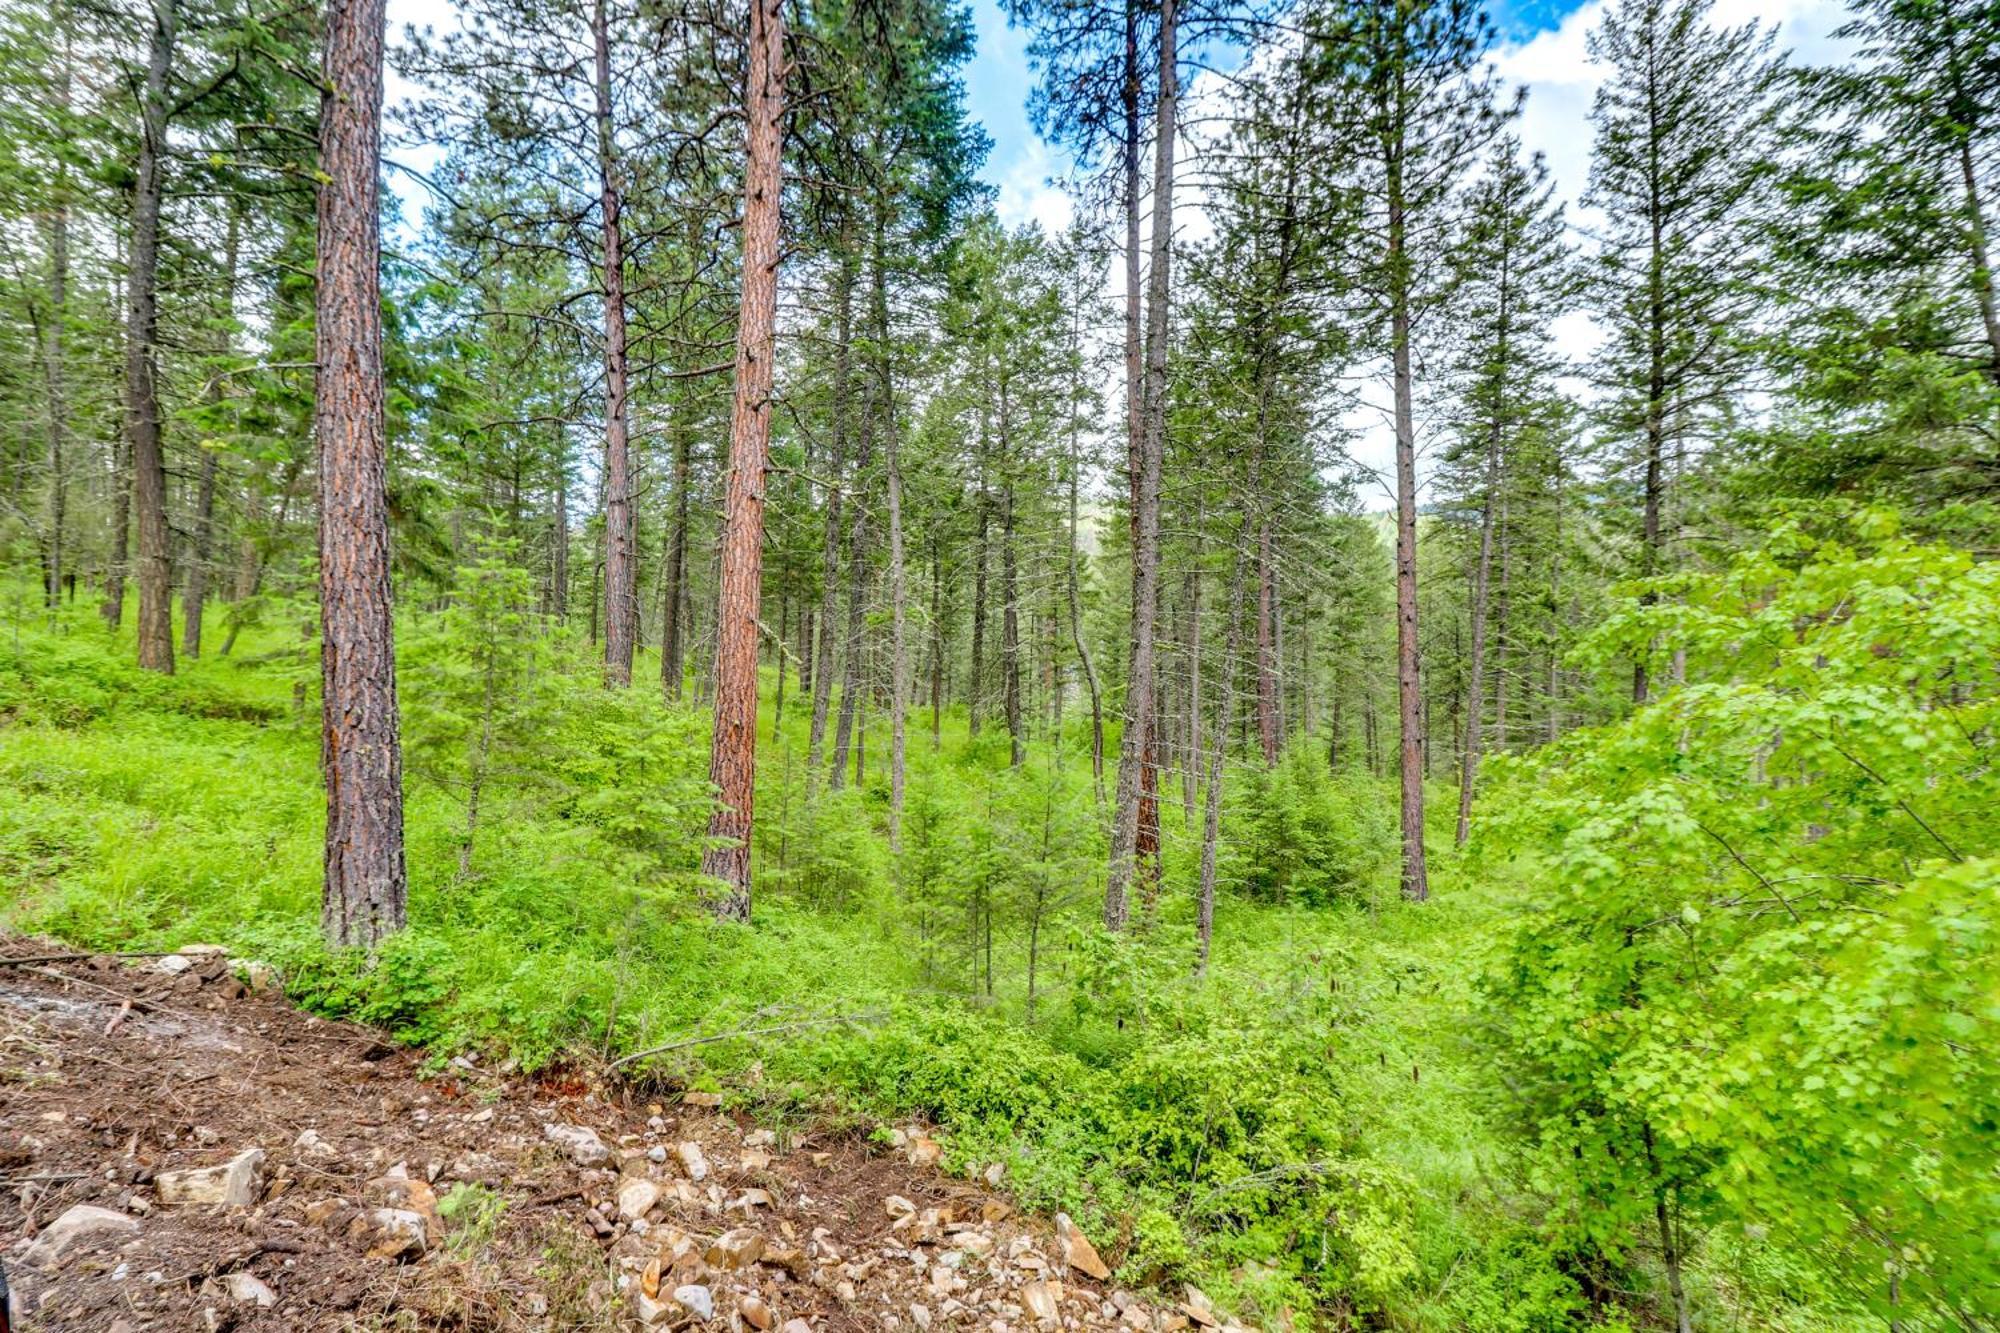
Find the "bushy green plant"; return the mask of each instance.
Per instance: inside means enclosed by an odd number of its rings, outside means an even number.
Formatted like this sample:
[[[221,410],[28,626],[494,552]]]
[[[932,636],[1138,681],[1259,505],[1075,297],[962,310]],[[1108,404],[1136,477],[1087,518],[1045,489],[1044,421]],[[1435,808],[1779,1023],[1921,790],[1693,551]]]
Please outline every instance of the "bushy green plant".
[[[1293,902],[1308,906],[1326,906],[1358,897],[1374,880],[1395,849],[1393,828],[1385,818],[1387,808],[1367,778],[1330,772],[1322,747],[1303,737],[1284,749],[1274,767],[1254,770],[1232,812],[1229,878],[1256,899],[1277,904]]]
[[[1715,1219],[1755,1222],[1778,1244],[1809,1252],[1881,1319],[1992,1308],[2000,1291],[2000,1196],[1990,1167],[2000,1115],[2000,1065],[1980,1056],[2000,1042],[1995,936],[2000,927],[2000,775],[1992,756],[2000,646],[2000,567],[1899,537],[1892,515],[1857,512],[1850,541],[1816,538],[1802,521],[1780,524],[1768,545],[1717,574],[1678,579],[1662,602],[1615,616],[1587,651],[1598,654],[1687,652],[1691,680],[1616,725],[1573,735],[1537,757],[1503,765],[1483,832],[1491,858],[1518,857],[1530,880],[1510,953],[1486,984],[1510,1103],[1565,1228],[1612,1254],[1644,1241],[1666,1249]]]

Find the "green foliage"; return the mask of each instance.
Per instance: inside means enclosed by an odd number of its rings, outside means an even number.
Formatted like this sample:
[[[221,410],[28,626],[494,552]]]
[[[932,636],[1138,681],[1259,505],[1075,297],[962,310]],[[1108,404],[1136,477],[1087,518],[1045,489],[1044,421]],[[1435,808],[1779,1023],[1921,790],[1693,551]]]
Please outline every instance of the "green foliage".
[[[1619,1253],[1658,1202],[1690,1226],[1733,1219],[1767,1228],[1775,1244],[1806,1249],[1857,1303],[1879,1314],[1989,1308],[2000,1287],[2000,1196],[1990,1175],[1992,1133],[2000,1121],[2000,1077],[1981,1053],[2000,1035],[1992,959],[2000,865],[1991,855],[2000,796],[1990,749],[1996,701],[1990,666],[2000,652],[2000,574],[1963,552],[1902,539],[1891,515],[1865,510],[1844,515],[1852,539],[1819,539],[1804,520],[1780,521],[1769,544],[1716,574],[1674,580],[1671,599],[1613,617],[1587,653],[1687,653],[1695,680],[1616,725],[1574,735],[1540,755],[1510,764],[1485,835],[1490,857],[1519,857],[1535,879],[1526,917],[1487,985],[1518,1129],[1536,1148],[1535,1182],[1556,1199],[1566,1230],[1607,1253]]]
[[[1226,876],[1252,898],[1280,905],[1290,902],[1324,907],[1358,897],[1375,882],[1396,847],[1393,822],[1372,783],[1355,776],[1330,774],[1322,749],[1305,737],[1286,747],[1275,767],[1254,771],[1229,822],[1239,835],[1231,844]]]

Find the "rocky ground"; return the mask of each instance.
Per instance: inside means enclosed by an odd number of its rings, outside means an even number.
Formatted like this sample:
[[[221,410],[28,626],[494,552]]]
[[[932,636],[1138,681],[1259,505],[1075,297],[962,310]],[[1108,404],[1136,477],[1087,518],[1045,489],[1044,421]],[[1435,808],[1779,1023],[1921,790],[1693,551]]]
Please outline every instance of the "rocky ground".
[[[714,1097],[692,1093],[669,1104],[575,1073],[533,1081],[456,1060],[444,1077],[420,1078],[417,1060],[366,1028],[316,1019],[289,1007],[269,970],[204,949],[155,959],[61,958],[47,940],[0,941],[0,1243],[18,1329],[134,1333],[144,1330],[583,1329],[685,1328],[817,1333],[850,1330],[1180,1329],[1228,1324],[1191,1288],[1170,1308],[1117,1289],[1092,1242],[1069,1223],[1015,1215],[998,1166],[974,1183],[937,1172],[938,1146],[914,1126],[895,1131],[892,1147],[804,1129],[781,1136],[724,1114]]]

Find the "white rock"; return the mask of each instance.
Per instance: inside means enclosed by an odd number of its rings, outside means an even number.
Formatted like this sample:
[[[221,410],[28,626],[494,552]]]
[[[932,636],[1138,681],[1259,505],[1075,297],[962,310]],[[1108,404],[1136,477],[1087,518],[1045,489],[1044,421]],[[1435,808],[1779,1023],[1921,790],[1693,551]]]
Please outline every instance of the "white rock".
[[[308,1128],[301,1133],[294,1142],[293,1147],[306,1157],[318,1159],[329,1159],[337,1156],[337,1150],[322,1137],[316,1129]]]
[[[692,1314],[705,1322],[714,1318],[714,1307],[712,1294],[707,1286],[696,1284],[690,1284],[676,1288],[673,1294],[675,1301]]]
[[[250,1148],[220,1166],[159,1173],[154,1182],[161,1203],[172,1205],[220,1205],[232,1207],[251,1207],[258,1201],[264,1153],[260,1148]]]
[[[699,1144],[692,1141],[682,1141],[675,1146],[674,1153],[690,1181],[699,1183],[707,1178],[710,1169],[709,1164]]]
[[[223,1278],[223,1285],[231,1298],[239,1303],[253,1304],[260,1308],[270,1308],[277,1303],[276,1293],[265,1283],[252,1274],[238,1271],[229,1274]]]
[[[561,1146],[578,1165],[589,1167],[602,1165],[610,1159],[610,1151],[595,1132],[588,1127],[562,1124],[546,1124],[544,1128],[546,1138]]]
[[[662,1191],[658,1183],[644,1178],[626,1177],[620,1185],[617,1195],[617,1205],[619,1216],[629,1222],[642,1221],[659,1201]]]
[[[92,1237],[116,1238],[134,1235],[140,1230],[140,1223],[127,1215],[94,1205],[80,1204],[71,1207],[40,1231],[33,1244],[23,1253],[22,1262],[40,1268],[60,1259],[75,1245]]]
[[[171,954],[153,961],[150,970],[167,975],[177,975],[186,972],[195,966],[193,959],[183,954]]]

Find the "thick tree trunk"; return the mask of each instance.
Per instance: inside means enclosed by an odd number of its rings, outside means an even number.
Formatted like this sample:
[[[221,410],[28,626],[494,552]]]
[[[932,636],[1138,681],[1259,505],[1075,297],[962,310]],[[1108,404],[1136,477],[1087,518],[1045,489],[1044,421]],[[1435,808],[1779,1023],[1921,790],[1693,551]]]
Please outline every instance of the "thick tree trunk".
[[[1418,634],[1416,477],[1410,319],[1402,180],[1399,161],[1393,158],[1388,180],[1388,230],[1397,504],[1396,572],[1398,713],[1400,728],[1400,815],[1403,852],[1401,886],[1404,897],[1419,902],[1429,897],[1424,841],[1423,792],[1425,745]]]
[[[183,652],[189,659],[200,657],[204,608],[210,562],[213,556],[213,520],[217,459],[215,450],[204,446],[201,451],[193,541],[184,594]],[[219,354],[226,359],[232,349],[235,293],[240,235],[240,213],[232,206],[229,217],[224,253],[222,319]],[[220,404],[226,397],[225,367],[218,367],[209,389],[211,403]]]
[[[139,568],[138,660],[142,668],[171,674],[174,668],[173,628],[171,621],[171,537],[166,514],[166,488],[156,363],[158,250],[163,189],[163,156],[167,150],[167,84],[176,36],[176,0],[154,0],[148,58],[141,100],[141,132],[132,198],[127,320],[125,429],[132,470],[133,501],[137,516]]]
[[[322,748],[327,804],[323,929],[336,945],[370,947],[405,924],[406,895],[398,708],[394,659],[379,271],[379,147],[385,17],[383,0],[328,0],[320,132],[322,183],[318,207],[317,382],[315,428],[318,457],[323,716]]]
[[[1108,929],[1123,930],[1129,915],[1128,889],[1136,867],[1157,844],[1157,808],[1152,726],[1155,710],[1155,631],[1158,605],[1160,472],[1164,444],[1168,322],[1177,90],[1176,0],[1162,0],[1160,15],[1159,81],[1148,303],[1144,416],[1136,475],[1134,563],[1134,632],[1114,823],[1103,914]],[[1153,848],[1147,848],[1149,823]]]
[[[638,628],[636,541],[628,431],[628,363],[621,189],[610,86],[609,23],[604,0],[595,0],[592,16],[595,133],[600,182],[605,390],[605,682],[612,687],[629,687]]]
[[[751,910],[751,862],[757,698],[757,655],[766,478],[768,463],[780,231],[781,153],[784,94],[783,0],[752,0],[749,19],[749,66],[745,92],[747,133],[741,302],[737,336],[730,458],[720,567],[710,779],[719,793],[701,869],[727,889],[712,907],[719,917],[748,922]]]

